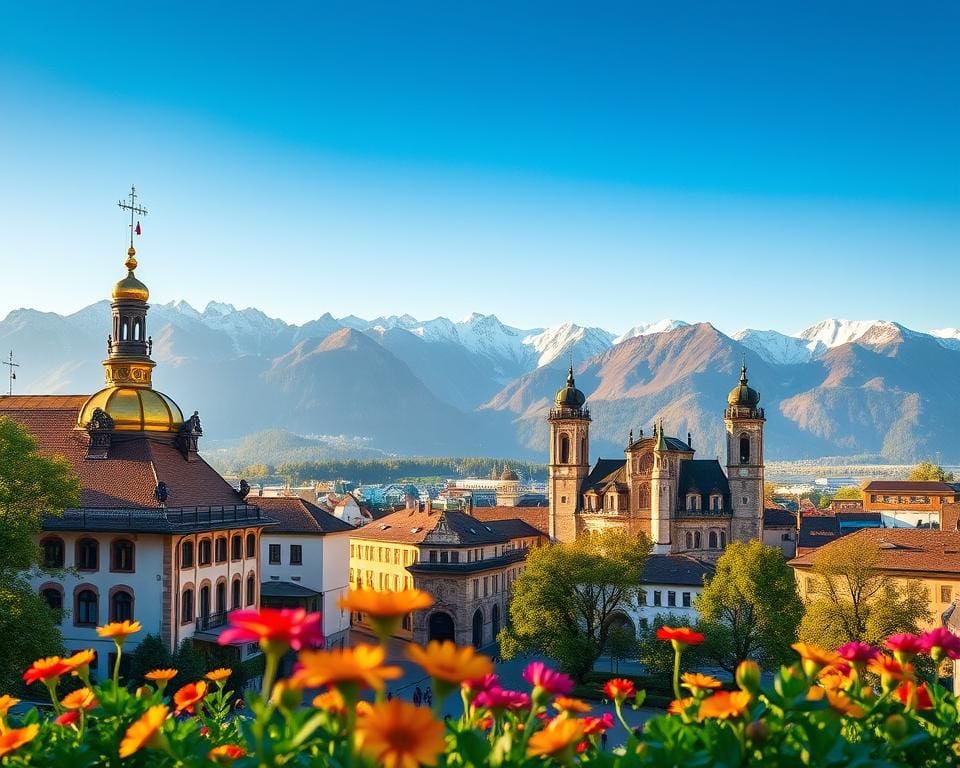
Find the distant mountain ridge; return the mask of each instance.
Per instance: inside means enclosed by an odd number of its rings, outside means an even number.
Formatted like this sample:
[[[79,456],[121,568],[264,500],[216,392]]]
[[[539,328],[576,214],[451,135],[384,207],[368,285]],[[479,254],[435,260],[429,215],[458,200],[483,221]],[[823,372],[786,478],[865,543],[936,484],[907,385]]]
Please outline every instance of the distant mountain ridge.
[[[364,318],[323,314],[302,325],[289,324],[257,310],[213,301],[201,311],[181,301],[151,306],[148,324],[158,365],[154,385],[173,396],[185,411],[200,410],[209,434],[227,438],[275,428],[301,434],[343,435],[361,438],[370,448],[398,454],[454,454],[543,458],[546,438],[544,415],[572,357],[579,386],[586,392],[594,418],[593,445],[603,455],[618,455],[630,429],[638,430],[661,416],[673,435],[692,434],[696,447],[710,457],[721,452],[724,400],[745,358],[753,385],[761,391],[768,418],[767,454],[771,459],[875,453],[896,461],[911,461],[940,453],[945,460],[960,460],[960,400],[952,383],[960,373],[960,329],[946,328],[922,334],[895,322],[828,319],[795,334],[749,328],[727,336],[709,324],[670,320],[637,324],[622,334],[569,322],[550,328],[515,328],[493,316],[473,313],[457,321],[442,317],[422,321],[410,315]],[[66,316],[27,309],[15,310],[0,322],[0,349],[13,348],[19,361],[17,391],[35,393],[93,392],[100,386],[110,303],[102,301]]]

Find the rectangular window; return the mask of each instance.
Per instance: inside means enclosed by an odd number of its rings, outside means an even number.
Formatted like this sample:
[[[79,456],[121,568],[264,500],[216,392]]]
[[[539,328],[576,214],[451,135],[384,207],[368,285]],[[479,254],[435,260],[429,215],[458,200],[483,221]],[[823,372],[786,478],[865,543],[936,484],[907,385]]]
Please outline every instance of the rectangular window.
[[[451,562],[454,563],[459,563],[459,555],[460,555],[459,551],[455,551],[451,552]]]
[[[493,575],[493,594],[497,594],[499,590],[499,575]]]
[[[638,594],[638,601],[640,606],[647,606],[647,598],[645,590],[640,590]]]
[[[281,564],[281,544],[269,544],[269,564]]]
[[[215,544],[215,558],[218,563],[226,562],[227,558],[227,539],[224,537],[218,537]]]
[[[443,550],[440,554],[440,562],[443,563],[447,563],[448,561],[448,552]]]
[[[290,565],[302,565],[302,545],[296,544],[290,544]]]
[[[653,606],[657,607],[661,606],[661,591],[655,590],[653,593]]]
[[[816,583],[815,579],[811,577],[806,577],[806,590],[807,594],[814,594],[817,592]]]
[[[941,586],[940,591],[940,599],[942,603],[950,603],[952,600],[952,586]]]
[[[475,599],[479,597],[479,579],[473,579],[473,598]]]
[[[488,598],[489,594],[489,577],[483,577],[483,596]]]
[[[437,552],[433,550],[432,549],[429,553],[429,562],[433,563],[437,562]]]
[[[682,592],[682,605],[687,608],[691,607],[691,592]]]
[[[676,607],[676,591],[668,591],[667,596],[668,594],[668,607]]]

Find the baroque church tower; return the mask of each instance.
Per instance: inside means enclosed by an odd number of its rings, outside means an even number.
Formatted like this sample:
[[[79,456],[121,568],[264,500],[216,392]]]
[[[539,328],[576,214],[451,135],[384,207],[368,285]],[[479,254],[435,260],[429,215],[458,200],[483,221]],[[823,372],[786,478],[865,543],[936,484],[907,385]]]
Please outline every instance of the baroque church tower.
[[[577,517],[582,484],[589,473],[589,427],[591,420],[589,411],[585,406],[585,395],[576,388],[572,365],[569,370],[565,387],[556,392],[554,407],[549,410],[550,440],[548,474],[549,534],[552,539],[563,542],[573,542],[577,536]]]
[[[730,487],[732,511],[731,528],[731,539],[738,541],[746,541],[761,537],[764,502],[764,483],[763,434],[765,417],[763,408],[758,407],[761,395],[748,385],[747,370],[745,364],[741,369],[739,384],[729,393],[725,415],[727,450],[727,475]]]

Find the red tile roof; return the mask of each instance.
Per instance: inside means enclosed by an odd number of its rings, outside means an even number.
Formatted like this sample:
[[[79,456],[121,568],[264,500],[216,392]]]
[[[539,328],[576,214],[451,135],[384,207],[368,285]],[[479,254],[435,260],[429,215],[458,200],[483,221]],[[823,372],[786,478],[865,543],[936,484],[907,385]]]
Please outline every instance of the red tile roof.
[[[444,517],[451,532],[459,542],[450,546],[472,546],[486,544],[504,543],[514,538],[538,535],[539,531],[520,522],[506,526],[487,523],[463,512],[447,510],[403,510],[386,515],[355,530],[354,538],[398,543],[421,544]]]
[[[954,487],[944,482],[936,481],[871,481],[862,489],[868,493],[906,493],[913,492],[927,494],[953,494],[957,492]]]
[[[278,525],[271,527],[268,533],[305,533],[319,535],[349,531],[353,531],[354,527],[314,504],[295,496],[283,497],[259,497],[249,496],[246,500],[249,504],[259,507],[267,517],[277,521]]]
[[[7,417],[23,425],[37,440],[42,453],[62,455],[69,463],[81,482],[81,506],[114,508],[135,507],[157,508],[154,492],[159,482],[165,482],[168,489],[167,507],[177,507],[239,504],[241,500],[234,488],[199,456],[188,462],[169,436],[159,435],[148,437],[115,433],[107,459],[87,459],[87,433],[76,429],[77,414],[88,397],[83,395],[65,396],[0,396],[0,417]]]
[[[545,535],[549,535],[549,508],[543,507],[494,506],[496,507],[474,507],[470,514],[480,521],[485,522],[514,519],[519,519],[536,529]]]
[[[908,572],[918,575],[925,573],[948,573],[960,576],[960,532],[931,529],[899,528],[869,528],[860,530],[843,537],[843,541],[857,540],[876,544],[880,551],[879,567],[885,571]],[[817,555],[836,543],[828,543],[819,549],[800,556],[790,561],[791,566],[805,569],[811,567]]]

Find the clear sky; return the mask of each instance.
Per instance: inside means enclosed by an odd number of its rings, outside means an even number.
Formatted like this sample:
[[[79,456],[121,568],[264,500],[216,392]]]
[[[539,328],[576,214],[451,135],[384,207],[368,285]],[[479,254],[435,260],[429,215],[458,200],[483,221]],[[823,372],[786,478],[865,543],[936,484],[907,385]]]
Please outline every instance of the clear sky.
[[[521,328],[570,321],[618,330],[664,317],[710,321],[728,333],[744,326],[794,331],[828,316],[895,319],[919,329],[959,325],[960,234],[960,4],[952,2],[435,2],[310,2],[211,3],[7,2],[0,9],[0,316],[20,305],[67,313],[103,297],[122,271],[127,229],[116,202],[135,181],[150,212],[136,245],[153,301],[227,301],[299,323],[324,313],[370,316],[408,312],[420,318],[490,312]]]

